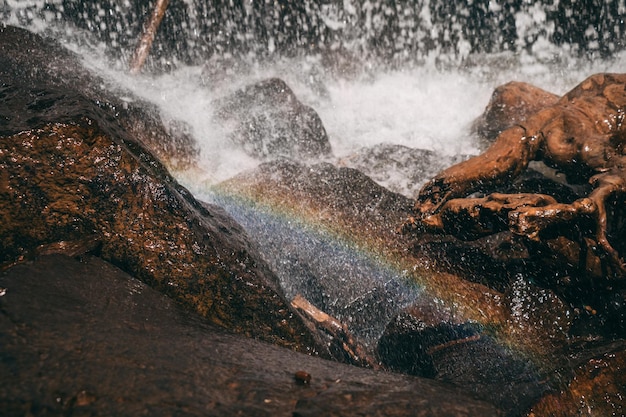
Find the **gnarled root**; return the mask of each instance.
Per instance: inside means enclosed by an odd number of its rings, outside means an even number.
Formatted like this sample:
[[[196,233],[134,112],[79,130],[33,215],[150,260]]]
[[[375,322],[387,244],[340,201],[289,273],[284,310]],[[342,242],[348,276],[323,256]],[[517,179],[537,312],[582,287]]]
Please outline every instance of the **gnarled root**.
[[[445,233],[452,234],[464,239],[473,239],[508,229],[509,225],[508,217],[511,212],[524,207],[539,207],[557,203],[552,197],[541,194],[511,194],[493,193],[483,198],[461,198],[449,200],[442,205],[437,213],[426,216],[420,221],[432,229],[439,228]]]
[[[582,237],[600,258],[606,260],[606,266],[617,276],[626,276],[626,266],[620,255],[607,239],[607,201],[613,197],[626,193],[626,178],[611,172],[595,175],[591,181],[595,188],[589,196],[575,201],[570,204],[558,203],[553,197],[541,194],[509,194],[493,193],[483,198],[454,198],[446,201],[445,180],[434,180],[430,185],[429,200],[418,206],[421,212],[411,226],[425,232],[451,234],[463,239],[469,240],[506,230],[535,241],[540,241],[542,232],[549,228],[577,223],[584,217],[595,225],[594,235],[587,237]]]
[[[579,199],[570,204],[564,204],[556,203],[538,207],[529,206],[517,208],[509,213],[509,227],[514,233],[525,236],[533,240],[539,240],[539,233],[552,225],[571,222],[582,216],[589,216],[595,221],[595,241],[599,249],[603,252],[613,270],[620,276],[626,275],[626,267],[618,252],[610,243],[607,238],[607,216],[606,201],[613,196],[626,193],[626,179],[622,176],[609,173],[603,173],[595,176],[591,179],[591,183],[596,187],[589,197]]]

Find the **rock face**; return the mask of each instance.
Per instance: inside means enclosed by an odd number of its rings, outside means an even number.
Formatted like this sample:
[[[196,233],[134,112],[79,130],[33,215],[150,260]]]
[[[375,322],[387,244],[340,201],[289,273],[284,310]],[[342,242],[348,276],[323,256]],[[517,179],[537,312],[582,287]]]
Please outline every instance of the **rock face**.
[[[168,174],[165,168],[124,125],[79,91],[65,88],[63,83],[41,74],[32,87],[30,78],[23,79],[17,76],[16,60],[6,55],[8,46],[17,42],[20,34],[25,36],[25,43],[39,43],[39,49],[34,49],[33,58],[41,59],[46,42],[16,29],[3,28],[0,34],[9,38],[7,43],[0,42],[3,51],[0,81],[4,87],[1,113],[4,121],[0,143],[0,210],[3,220],[0,226],[0,264],[8,265],[35,255],[39,247],[62,241],[80,241],[86,238],[100,242],[96,251],[103,258],[117,265],[223,327],[297,350],[315,352],[317,345],[309,330],[284,299],[275,277],[252,248],[240,227],[219,208],[200,204]],[[64,63],[52,60],[49,65]],[[90,79],[79,79],[84,85]]]
[[[263,160],[285,157],[297,160],[319,159],[330,155],[331,149],[326,132],[318,115],[313,109],[301,103],[287,84],[278,78],[272,78],[252,85],[240,90],[216,102],[217,109],[215,113],[219,121],[232,131],[230,135],[233,142],[239,145],[250,155]]]
[[[130,92],[121,92],[117,95],[107,90],[107,83],[89,72],[82,65],[79,58],[52,40],[39,37],[23,29],[10,26],[0,26],[0,134],[4,136],[55,122],[63,123],[75,121],[77,114],[95,119],[110,129],[128,132],[135,140],[148,148],[152,154],[170,169],[182,169],[193,165],[199,151],[192,137],[187,134],[186,127],[177,122],[162,120],[155,106],[135,98]],[[85,101],[91,102],[89,108],[84,106]]]
[[[502,344],[497,343],[475,349],[479,339],[483,344],[494,332],[484,327],[472,335],[436,331],[440,324],[427,322],[419,309],[409,308],[391,322],[379,344],[382,361],[392,367],[417,374],[431,373],[436,378],[462,385],[467,358],[488,355],[471,368],[475,371],[490,360],[503,361],[499,370],[484,368],[475,375],[470,389],[481,398],[491,398],[510,415],[606,415],[624,409],[623,387],[619,377],[623,367],[620,350],[623,342],[626,292],[623,285],[624,183],[622,143],[624,139],[622,116],[626,107],[625,78],[620,74],[597,74],[585,80],[565,96],[559,98],[525,85],[509,84],[497,90],[481,121],[486,132],[504,129],[490,148],[483,154],[451,167],[440,173],[421,190],[415,208],[416,221],[407,223],[413,240],[410,251],[417,257],[433,259],[442,269],[501,291],[507,314],[507,335],[513,340],[524,340],[528,356],[539,360],[536,367],[519,367],[514,356],[503,355]],[[495,389],[488,384],[503,377],[508,381]],[[413,355],[393,355],[413,345]],[[464,329],[467,323],[451,322],[452,329]],[[504,396],[499,395],[516,384],[520,385]],[[517,107],[517,113],[506,113],[510,107]],[[557,168],[562,172],[556,173],[545,166]],[[490,382],[481,379],[486,374]]]
[[[263,164],[253,171],[241,174],[219,185],[217,189],[219,203],[239,221],[259,246],[259,250],[279,277],[289,298],[301,294],[318,308],[344,321],[349,320],[351,329],[357,336],[373,339],[405,298],[411,296],[409,289],[397,282],[401,274],[368,255],[367,247],[396,247],[399,235],[394,231],[406,216],[411,206],[411,200],[380,187],[359,171],[347,168],[338,168],[326,162],[309,166],[287,161],[276,161]]]
[[[173,301],[96,256],[85,256],[79,261],[63,255],[51,255],[13,267],[0,277],[0,407],[3,416],[43,415],[50,416],[85,415],[111,416],[132,415],[170,416],[174,415],[197,416],[361,416],[499,416],[494,407],[434,381],[373,371],[323,360],[227,333],[182,310]],[[300,384],[294,376],[303,371],[311,377],[307,384]]]
[[[621,346],[615,346],[606,353],[591,359],[577,368],[568,386],[559,391],[548,394],[536,404],[528,415],[530,417],[538,417],[549,416],[553,417],[580,416],[590,417],[597,416],[624,415],[626,411],[626,403],[623,390],[626,383],[626,354]]]

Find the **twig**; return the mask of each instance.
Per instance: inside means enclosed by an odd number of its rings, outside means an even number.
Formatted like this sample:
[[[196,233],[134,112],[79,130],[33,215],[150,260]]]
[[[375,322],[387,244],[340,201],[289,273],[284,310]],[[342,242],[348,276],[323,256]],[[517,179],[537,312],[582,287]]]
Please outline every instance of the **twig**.
[[[170,0],[157,0],[155,7],[147,23],[144,27],[143,34],[131,60],[130,71],[131,74],[136,74],[140,72],[151,48],[157,30],[168,6]]]

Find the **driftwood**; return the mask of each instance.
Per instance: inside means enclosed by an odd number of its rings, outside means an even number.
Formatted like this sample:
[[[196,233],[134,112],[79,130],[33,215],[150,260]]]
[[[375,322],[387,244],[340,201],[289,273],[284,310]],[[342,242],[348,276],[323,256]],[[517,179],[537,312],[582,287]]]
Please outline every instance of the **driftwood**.
[[[130,74],[136,74],[140,72],[146,60],[152,45],[157,30],[168,6],[170,0],[157,0],[153,12],[143,30],[143,34],[134,52],[130,66]]]
[[[552,105],[546,107],[502,132],[491,146],[482,154],[444,170],[424,186],[417,197],[413,222],[419,229],[447,231],[464,227],[458,224],[460,212],[467,219],[473,219],[472,230],[463,229],[464,238],[496,231],[479,226],[493,223],[482,221],[486,213],[491,213],[514,233],[532,240],[539,240],[542,232],[557,225],[566,225],[582,219],[591,220],[594,225],[590,234],[582,239],[592,239],[600,257],[606,260],[609,276],[626,276],[626,270],[623,259],[607,238],[607,207],[617,201],[618,206],[626,191],[626,157],[624,147],[626,140],[626,127],[624,123],[626,108],[626,74],[598,74],[588,78]],[[550,198],[530,194],[510,196],[493,195],[480,199],[466,199],[471,194],[477,192],[488,193],[520,176],[533,160],[539,160],[565,174],[568,182],[574,184],[588,181],[593,188],[588,195],[570,203],[562,203]]]
[[[366,353],[364,349],[354,338],[345,325],[335,318],[320,310],[301,295],[297,294],[292,301],[291,305],[308,319],[315,327],[319,331],[326,335],[330,340],[329,344],[331,352],[335,353],[336,358],[346,363],[378,369],[379,367],[376,361]]]

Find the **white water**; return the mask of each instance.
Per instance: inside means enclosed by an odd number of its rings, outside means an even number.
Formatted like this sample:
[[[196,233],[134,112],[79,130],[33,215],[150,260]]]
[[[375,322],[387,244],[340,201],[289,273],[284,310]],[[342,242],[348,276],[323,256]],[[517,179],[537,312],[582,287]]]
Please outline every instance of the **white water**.
[[[124,68],[113,68],[102,65],[105,59],[101,56],[87,54],[87,64],[111,81],[158,105],[165,119],[181,120],[188,124],[202,151],[200,166],[204,173],[190,181],[197,183],[215,183],[226,179],[259,163],[231,143],[225,130],[211,119],[212,101],[237,88],[271,76],[280,76],[291,86],[300,100],[314,108],[320,116],[330,138],[334,156],[338,159],[348,156],[360,148],[383,143],[399,144],[414,148],[434,150],[443,155],[472,154],[479,152],[476,142],[469,129],[472,121],[482,113],[495,86],[511,80],[528,82],[558,94],[564,93],[595,72],[619,72],[626,68],[626,54],[619,55],[609,62],[598,62],[587,66],[543,64],[528,57],[514,57],[517,62],[508,69],[493,68],[490,64],[467,68],[440,69],[430,65],[400,71],[380,72],[353,79],[324,77],[323,82],[328,94],[322,98],[306,83],[306,75],[301,72],[302,62],[295,61],[286,66],[284,62],[233,78],[230,84],[212,90],[202,83],[202,67],[183,67],[161,76],[142,75],[135,77],[128,76]],[[402,179],[392,178],[389,183],[402,183]],[[410,190],[406,187],[400,190],[409,195]]]
[[[422,66],[390,71],[370,69],[351,77],[335,76],[314,59],[281,60],[261,66],[254,63],[241,74],[233,74],[220,84],[208,86],[201,66],[179,66],[167,74],[155,76],[149,74],[129,76],[125,61],[112,61],[105,56],[105,45],[88,42],[89,37],[76,29],[52,27],[43,19],[33,15],[28,28],[38,32],[52,32],[83,57],[87,66],[109,81],[112,86],[129,90],[137,96],[155,103],[160,108],[164,118],[184,121],[203,150],[199,165],[203,173],[191,179],[191,183],[217,183],[259,163],[231,144],[223,127],[212,120],[212,101],[240,87],[271,76],[278,76],[290,85],[300,100],[314,108],[320,116],[329,136],[335,157],[339,159],[353,153],[362,147],[383,143],[397,144],[436,151],[444,155],[471,154],[479,151],[469,131],[470,124],[483,110],[494,88],[501,83],[514,80],[528,82],[556,93],[563,93],[593,73],[608,71],[621,72],[626,66],[626,54],[619,54],[609,61],[596,61],[590,64],[571,57],[567,50],[559,49],[546,42],[537,41],[530,52],[471,56],[460,55],[446,60],[453,65],[442,66],[437,56],[426,57]],[[519,31],[528,31],[546,19],[539,9],[535,14],[519,14],[518,19]],[[10,1],[8,5],[15,10],[6,23],[20,23],[15,18],[20,10],[27,10],[44,2],[31,1],[22,3]],[[312,73],[317,81],[311,83]]]

